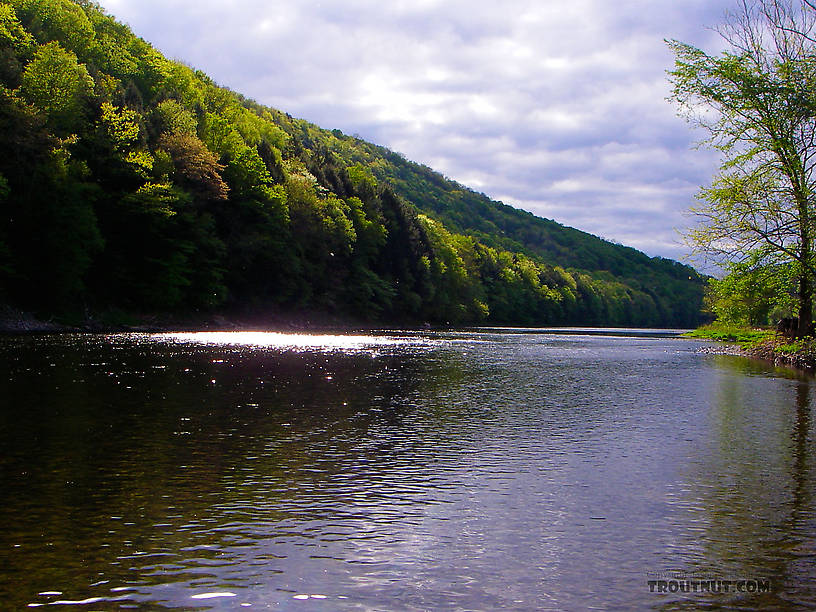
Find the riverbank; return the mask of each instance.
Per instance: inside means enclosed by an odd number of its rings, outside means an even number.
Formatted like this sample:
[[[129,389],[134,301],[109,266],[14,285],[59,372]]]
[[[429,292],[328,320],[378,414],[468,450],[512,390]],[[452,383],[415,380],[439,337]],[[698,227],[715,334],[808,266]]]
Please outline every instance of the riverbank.
[[[119,311],[87,312],[59,317],[44,317],[6,305],[0,304],[0,333],[12,334],[89,332],[93,333],[195,331],[277,330],[282,331],[329,331],[361,329],[371,329],[375,326],[368,322],[326,313],[309,311],[279,312],[194,313],[173,316]]]
[[[727,344],[719,352],[762,360],[777,366],[785,366],[812,372],[816,371],[816,338],[794,339],[770,329],[734,327],[713,324],[704,326],[683,335],[686,337],[713,340]]]

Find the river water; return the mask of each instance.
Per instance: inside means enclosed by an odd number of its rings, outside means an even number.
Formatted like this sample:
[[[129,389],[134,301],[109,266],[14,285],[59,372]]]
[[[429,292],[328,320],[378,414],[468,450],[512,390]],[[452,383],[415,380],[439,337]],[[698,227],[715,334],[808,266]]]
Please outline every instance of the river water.
[[[7,336],[0,343],[0,610],[39,607],[96,610],[136,609],[433,610],[580,610],[807,609],[816,607],[816,457],[813,379],[739,358],[701,353],[702,342],[649,334],[598,335],[590,330],[478,330],[462,332],[324,336],[230,333]]]

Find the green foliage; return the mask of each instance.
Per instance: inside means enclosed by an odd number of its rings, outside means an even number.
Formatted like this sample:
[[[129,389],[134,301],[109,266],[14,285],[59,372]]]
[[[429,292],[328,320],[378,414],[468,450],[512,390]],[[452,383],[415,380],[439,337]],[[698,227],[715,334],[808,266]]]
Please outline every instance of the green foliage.
[[[235,156],[237,152],[243,149],[246,145],[241,135],[229,121],[226,117],[213,113],[206,113],[203,119],[201,131],[202,133],[202,139],[208,148],[216,153],[222,158]]]
[[[784,264],[785,276],[794,275],[798,290],[799,334],[813,332],[813,300],[816,289],[816,251],[814,245],[816,222],[813,209],[816,163],[816,118],[813,95],[816,79],[814,68],[813,4],[788,0],[746,0],[719,30],[726,50],[714,55],[675,40],[668,43],[675,55],[675,69],[669,73],[675,100],[681,113],[707,133],[705,143],[720,152],[722,159],[720,174],[699,195],[701,205],[693,209],[701,223],[688,234],[689,241],[699,251],[724,263],[735,262],[749,267],[732,267],[727,278],[711,284],[712,308],[726,320],[749,322],[766,318],[775,307],[789,308],[787,282],[780,285],[772,277],[778,266],[765,270],[752,266],[751,259],[758,250],[773,256],[776,264]]]
[[[280,200],[282,194],[281,189],[274,189],[274,181],[266,165],[256,149],[245,146],[241,146],[236,152],[224,171],[224,175],[235,198],[242,199],[252,199],[262,202],[269,202]]]
[[[434,320],[442,320],[448,323],[459,324],[470,321],[478,321],[487,316],[488,310],[485,304],[481,302],[477,275],[469,271],[461,254],[467,246],[467,241],[458,241],[439,223],[421,214],[419,220],[431,247],[431,257],[423,260],[424,266],[428,273],[433,290],[426,300],[425,311],[426,318]]]
[[[13,7],[5,4],[0,4],[0,47],[11,47],[14,52],[25,58],[26,58],[35,45],[34,38],[21,24]]]
[[[197,121],[194,115],[176,100],[170,99],[161,102],[156,106],[152,113],[156,127],[158,132],[175,133],[190,135],[196,135],[197,131]]]
[[[94,30],[86,14],[76,3],[69,0],[7,0],[15,9],[28,30],[36,39],[42,43],[53,41],[58,41],[62,47],[84,57],[91,48],[94,37]]]
[[[799,352],[804,348],[805,344],[804,340],[799,340],[788,343],[775,345],[774,350],[775,353],[786,354],[791,354]]]
[[[364,165],[357,163],[347,168],[349,179],[356,190],[371,193],[375,193],[377,186],[377,182],[372,174]]]
[[[797,314],[796,283],[797,274],[796,265],[791,263],[775,264],[766,261],[758,252],[744,262],[728,264],[729,273],[721,279],[710,279],[705,303],[720,322],[731,325],[757,326],[774,324],[777,320]]]
[[[296,120],[215,85],[206,75],[167,59],[88,0],[0,0],[0,294],[4,299],[50,312],[88,307],[104,311],[136,310],[162,313],[237,308],[260,310],[304,308],[343,313],[366,321],[530,324],[596,323],[622,325],[685,325],[698,320],[702,280],[687,266],[645,255],[489,200],[385,149]]]
[[[76,57],[72,52],[64,50],[57,42],[51,42],[37,49],[33,59],[25,69],[22,75],[20,93],[25,100],[44,113],[50,126],[59,134],[66,134],[78,127],[82,119],[82,112],[87,98],[93,92],[94,84],[84,65],[79,64]]]
[[[648,319],[652,324],[673,327],[693,327],[703,319],[701,315],[704,278],[691,267],[660,257],[651,258],[634,249],[610,243],[591,235],[494,201],[384,148],[338,133],[321,130],[305,122],[280,115],[275,119],[292,137],[291,152],[311,160],[314,165],[324,165],[328,157],[347,167],[353,181],[359,184],[363,176],[369,176],[374,184],[387,184],[396,193],[430,218],[440,221],[451,232],[471,236],[484,246],[525,256],[536,262],[583,271],[601,284],[613,278],[632,290],[632,304],[617,310],[627,314],[620,319],[620,324],[641,324]],[[500,319],[509,322],[522,320],[541,323],[572,321],[588,322],[578,309],[547,308],[547,318],[537,318],[534,313],[520,313]],[[587,308],[594,320],[609,322],[602,307]],[[654,309],[654,316],[644,314],[644,310]]]
[[[85,9],[95,32],[94,40],[89,50],[91,62],[102,71],[100,75],[105,75],[114,83],[119,84],[120,80],[126,81],[137,77],[143,68],[140,64],[139,46],[129,29],[125,25],[117,23],[108,18],[94,7],[85,5]]]
[[[685,334],[685,337],[715,340],[725,342],[729,342],[737,344],[744,348],[750,348],[762,343],[770,339],[774,336],[774,332],[769,330],[748,328],[741,326],[728,325],[719,323],[703,326]]]
[[[101,107],[100,127],[112,150],[112,154],[127,166],[134,173],[145,179],[149,178],[153,165],[153,157],[149,152],[140,146],[139,114],[134,111],[127,109],[118,109],[107,102],[102,102]]]

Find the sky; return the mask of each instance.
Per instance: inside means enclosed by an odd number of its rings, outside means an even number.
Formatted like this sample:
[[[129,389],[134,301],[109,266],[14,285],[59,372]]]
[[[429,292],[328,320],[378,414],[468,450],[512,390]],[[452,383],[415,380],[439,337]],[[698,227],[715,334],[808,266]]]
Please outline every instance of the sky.
[[[713,52],[721,45],[713,30],[736,0],[388,0],[102,0],[104,8],[169,57],[204,71],[221,85],[327,129],[339,129],[398,152],[492,198],[648,253],[694,263],[680,233],[695,222],[688,212],[700,187],[709,183],[719,164],[716,153],[694,146],[704,136],[676,115],[666,74],[674,60],[663,39],[677,39]]]

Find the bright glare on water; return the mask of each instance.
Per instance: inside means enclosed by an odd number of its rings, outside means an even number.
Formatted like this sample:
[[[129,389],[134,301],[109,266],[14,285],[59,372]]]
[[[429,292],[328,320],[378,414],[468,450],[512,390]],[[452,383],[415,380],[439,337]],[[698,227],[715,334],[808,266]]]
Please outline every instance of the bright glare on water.
[[[669,337],[666,330],[511,330],[482,329],[447,333],[392,332],[340,335],[229,332],[0,337],[0,610],[48,606],[91,610],[136,609],[471,610],[698,609],[801,610],[816,608],[816,444],[813,379],[746,360],[701,352],[702,342]],[[678,579],[767,583],[769,591],[681,592]]]
[[[298,334],[270,332],[192,332],[151,334],[156,341],[169,341],[179,343],[256,347],[290,349],[346,350],[398,344],[417,343],[417,339],[397,338],[383,336],[359,335]]]

